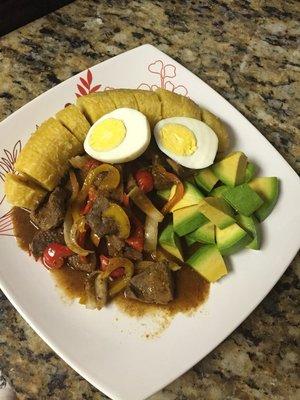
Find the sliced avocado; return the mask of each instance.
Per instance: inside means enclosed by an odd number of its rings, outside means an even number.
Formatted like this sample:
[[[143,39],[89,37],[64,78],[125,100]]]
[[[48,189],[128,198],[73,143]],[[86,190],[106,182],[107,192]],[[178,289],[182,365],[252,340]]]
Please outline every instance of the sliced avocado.
[[[185,236],[185,239],[188,246],[190,246],[197,242],[197,240],[192,237],[188,236],[191,234],[189,234]]]
[[[238,151],[230,154],[222,160],[218,162],[211,167],[215,175],[226,185],[233,187],[237,185],[241,184],[245,182],[245,174],[247,163],[247,156],[242,152]]]
[[[180,260],[183,261],[183,255],[180,240],[176,233],[174,231],[173,226],[170,222],[164,229],[161,233],[159,237],[159,243],[162,248]]]
[[[194,242],[199,242],[204,243],[211,244],[215,243],[215,226],[211,222],[207,222],[196,230],[188,234],[186,237],[187,243],[189,240],[192,245],[192,240],[194,240]]]
[[[228,187],[224,185],[220,185],[222,186],[219,186],[213,189],[209,194],[209,196],[222,198],[222,195],[227,189],[228,191]]]
[[[161,189],[163,190],[159,190],[156,192],[157,194],[160,198],[166,200],[167,202],[170,196],[170,189]]]
[[[196,186],[191,183],[187,181],[185,182],[184,183],[184,195],[182,199],[171,209],[172,212],[185,207],[198,204],[199,202],[204,196]],[[174,194],[176,189],[175,185],[170,189],[161,190],[157,191],[157,195],[163,199],[168,200],[173,197]]]
[[[223,276],[227,274],[227,269],[223,258],[216,245],[205,245],[201,247],[187,260],[187,264],[193,268],[205,279],[210,282],[214,282],[218,280]]]
[[[247,165],[245,173],[245,182],[248,183],[254,176],[256,172],[256,167],[252,162],[248,162]]]
[[[252,215],[253,216],[245,216],[240,214],[236,216],[236,219],[239,225],[245,230],[253,236],[253,240],[245,247],[255,250],[259,250],[261,246],[261,230],[260,225],[256,218]]]
[[[262,221],[268,217],[272,211],[276,204],[278,199],[279,193],[279,181],[277,177],[262,177],[260,178],[256,178],[249,182],[249,186],[264,200],[264,204],[255,212],[255,214],[259,221]]]
[[[264,202],[260,196],[246,183],[242,184],[233,188],[230,188],[222,194],[222,195],[226,202],[232,206],[238,213],[249,216],[262,206]]]
[[[233,224],[223,229],[216,228],[216,242],[219,249],[222,255],[228,255],[237,252],[249,244],[253,239],[251,235],[250,235],[237,224]]]
[[[207,222],[207,218],[201,213],[199,209],[199,205],[194,205],[180,209],[173,212],[173,224],[174,230],[179,236],[183,236],[195,230],[206,222]]]
[[[222,229],[234,223],[235,221],[233,217],[233,213],[232,210],[225,201],[224,199],[215,197],[206,197],[205,199],[201,200],[199,208],[200,212],[215,225]]]
[[[184,190],[185,190],[183,198],[177,203],[175,205],[171,210],[173,212],[179,209],[187,207],[193,205],[199,204],[200,200],[205,197],[204,196],[197,187],[192,184],[188,181],[184,182]],[[169,199],[173,197],[174,194],[176,189],[176,186],[172,186],[170,194]]]
[[[218,181],[219,180],[217,176],[212,172],[211,168],[207,168],[203,169],[198,172],[197,173],[194,178],[196,183],[199,187],[207,192],[210,192]]]

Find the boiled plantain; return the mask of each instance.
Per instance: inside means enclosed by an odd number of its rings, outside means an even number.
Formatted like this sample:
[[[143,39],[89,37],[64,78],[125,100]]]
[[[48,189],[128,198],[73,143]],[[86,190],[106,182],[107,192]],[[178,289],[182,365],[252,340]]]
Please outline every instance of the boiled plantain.
[[[113,90],[109,90],[106,92],[117,108],[121,108],[125,107],[127,108],[138,109],[138,105],[133,93],[134,91],[130,89],[115,89]]]
[[[60,122],[64,126],[79,140],[77,141],[83,142],[85,138],[90,127],[90,125],[86,118],[76,106],[71,104],[66,107],[62,110],[57,113],[56,117]]]
[[[138,90],[133,90],[134,96],[137,102],[138,110],[148,117],[151,128],[162,118],[161,113],[161,103],[157,93],[152,91]]]
[[[77,105],[81,111],[86,117],[91,124],[95,123],[99,118],[108,113],[116,109],[115,103],[113,102],[108,94],[109,91],[104,91],[106,92],[94,93],[77,98]]]
[[[230,144],[230,138],[227,130],[223,122],[216,116],[207,110],[203,109],[202,112],[202,120],[215,132],[217,136],[219,141],[218,146],[218,153],[220,153],[224,154],[228,151]]]
[[[5,192],[7,197],[7,201],[14,206],[23,207],[31,210],[35,209],[44,197],[46,195],[47,191],[32,182],[26,180],[24,177],[10,173],[5,175]]]
[[[189,117],[197,119],[202,120],[202,111],[200,107],[190,99],[186,97],[169,91],[161,88],[158,88],[155,93],[158,95],[161,102],[162,112],[162,118],[178,117],[182,116]]]
[[[75,137],[54,118],[50,118],[39,127],[32,135],[21,152],[15,164],[16,170],[24,174],[48,190],[53,190],[68,168],[68,160],[72,157],[79,154],[83,151],[83,146]]]

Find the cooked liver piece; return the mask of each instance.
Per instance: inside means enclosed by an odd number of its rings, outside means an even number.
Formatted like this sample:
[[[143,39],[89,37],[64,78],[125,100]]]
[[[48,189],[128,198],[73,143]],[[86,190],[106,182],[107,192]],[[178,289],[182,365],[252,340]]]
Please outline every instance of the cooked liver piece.
[[[153,266],[148,268],[144,271],[133,277],[125,291],[125,297],[135,299],[146,303],[165,304],[174,299],[174,283],[172,273],[168,267],[162,262],[153,263]]]
[[[106,197],[100,195],[95,202],[90,212],[88,213],[86,218],[89,225],[94,232],[100,237],[107,234],[114,234],[118,232],[118,228],[115,222],[112,218],[102,218],[101,216],[103,211],[108,207],[110,203]]]
[[[112,257],[117,257],[122,256],[122,249],[124,248],[125,244],[124,240],[120,238],[119,238],[115,235],[108,235],[106,238],[107,247],[109,256]]]
[[[88,272],[93,272],[96,268],[96,258],[95,253],[92,253],[86,257],[85,260],[78,255],[73,255],[69,257],[67,261],[69,265],[70,266],[77,270]]]
[[[123,251],[123,257],[128,258],[133,261],[138,261],[142,260],[142,256],[143,257],[141,252],[129,246],[126,246]]]
[[[57,228],[46,231],[39,230],[34,236],[32,241],[30,245],[30,250],[33,256],[37,259],[37,258],[41,257],[46,247],[51,243],[55,242],[61,244],[65,244],[63,232],[63,228]]]
[[[57,187],[50,195],[47,201],[35,210],[31,212],[30,217],[34,224],[44,231],[54,228],[62,224],[65,216],[66,210],[67,200],[70,194],[68,190],[61,187]]]
[[[154,181],[154,188],[157,190],[161,190],[171,188],[173,184],[169,179],[162,174],[161,173],[158,168],[154,165],[152,168],[152,174]]]

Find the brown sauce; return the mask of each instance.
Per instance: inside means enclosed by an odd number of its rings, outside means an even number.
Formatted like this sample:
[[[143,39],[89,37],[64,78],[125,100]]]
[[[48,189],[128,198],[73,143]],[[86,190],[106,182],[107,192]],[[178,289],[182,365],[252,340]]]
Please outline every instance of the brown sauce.
[[[164,311],[169,315],[174,315],[180,312],[183,313],[192,313],[207,299],[209,292],[209,283],[203,279],[193,270],[188,266],[183,266],[180,270],[175,273],[175,284],[176,290],[175,294],[176,298],[167,305],[157,305],[147,304],[131,299],[127,299],[122,295],[120,295],[115,299],[116,303],[121,310],[134,317],[139,317],[150,313],[154,313],[158,310]]]
[[[72,300],[79,299],[84,297],[84,292],[85,280],[87,275],[85,272],[79,271],[74,270],[68,267],[64,267],[59,269],[53,270],[51,272],[56,284],[59,288],[63,290],[64,295],[68,298]]]
[[[30,218],[30,213],[23,209],[18,207],[14,207],[12,214],[12,220],[13,224],[14,232],[18,245],[24,250],[29,252],[29,245],[31,242],[35,233],[39,230],[31,223]]]
[[[135,300],[127,299],[121,294],[117,296],[114,300],[120,309],[131,316],[138,317],[155,313],[159,310],[165,312],[169,317],[178,313],[192,313],[208,298],[210,284],[200,277],[194,270],[187,266],[183,266],[180,270],[175,273],[176,298],[166,306],[146,304]],[[86,272],[77,271],[68,267],[64,267],[50,272],[55,281],[57,286],[61,289],[65,296],[72,300],[82,298],[84,294],[84,285],[86,276]],[[29,245],[37,228],[30,222],[29,213],[23,209],[15,207],[12,214],[12,218],[15,236],[20,247],[25,251],[29,251]]]

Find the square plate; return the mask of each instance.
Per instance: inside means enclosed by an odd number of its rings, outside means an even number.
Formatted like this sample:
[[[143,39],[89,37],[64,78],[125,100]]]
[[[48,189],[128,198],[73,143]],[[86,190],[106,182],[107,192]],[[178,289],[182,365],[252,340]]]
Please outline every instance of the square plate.
[[[231,258],[231,272],[226,278],[211,286],[210,294],[206,303],[192,316],[181,314],[176,315],[165,330],[160,331],[163,317],[158,315],[153,318],[134,319],[122,313],[113,304],[100,312],[88,310],[76,303],[70,305],[63,302],[46,270],[18,248],[14,239],[6,235],[12,234],[8,205],[3,198],[3,182],[0,182],[0,246],[1,256],[0,283],[3,291],[15,307],[39,335],[73,368],[96,387],[115,400],[142,400],[169,383],[190,368],[211,351],[241,323],[266,295],[284,272],[299,248],[299,236],[300,216],[299,211],[300,189],[298,176],[266,139],[232,106],[205,83],[165,54],[150,45],[144,45],[95,66],[69,79],[35,99],[17,111],[0,124],[1,146],[0,177],[3,181],[4,172],[12,169],[14,161],[20,149],[36,126],[62,108],[66,103],[75,101],[75,96],[88,92],[122,87],[151,89],[161,87],[188,96],[223,119],[228,125],[234,138],[234,148],[243,150],[261,169],[260,175],[279,176],[281,184],[281,193],[275,210],[264,223],[264,243],[261,251],[245,250]],[[145,339],[148,332],[153,339]]]

